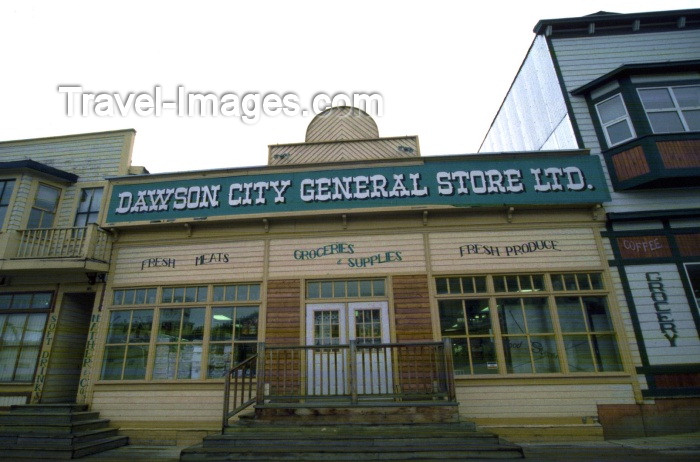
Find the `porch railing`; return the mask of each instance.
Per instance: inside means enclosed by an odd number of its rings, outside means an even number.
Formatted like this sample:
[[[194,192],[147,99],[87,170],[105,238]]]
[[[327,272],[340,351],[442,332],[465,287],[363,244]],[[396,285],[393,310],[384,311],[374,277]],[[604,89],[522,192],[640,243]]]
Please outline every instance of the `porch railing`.
[[[106,232],[100,229],[97,225],[92,224],[85,227],[57,228],[27,229],[20,230],[16,258],[84,258],[104,261],[108,261],[110,241]]]
[[[396,343],[388,344],[361,344],[353,340],[347,345],[301,346],[269,346],[259,342],[257,354],[232,368],[226,376],[224,397],[223,426],[227,428],[229,419],[252,404],[291,403],[321,404],[353,406],[361,402],[378,402],[405,405],[410,402],[434,400],[455,401],[454,374],[451,343],[448,338],[441,342]]]

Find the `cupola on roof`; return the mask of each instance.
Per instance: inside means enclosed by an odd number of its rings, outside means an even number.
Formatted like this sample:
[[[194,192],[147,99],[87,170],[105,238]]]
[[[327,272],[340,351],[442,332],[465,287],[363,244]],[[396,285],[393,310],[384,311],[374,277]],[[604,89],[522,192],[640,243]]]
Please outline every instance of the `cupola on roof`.
[[[310,123],[307,129],[305,142],[316,142],[350,140],[373,139],[379,138],[378,128],[376,123],[370,115],[358,108],[344,106],[331,108],[317,115]]]

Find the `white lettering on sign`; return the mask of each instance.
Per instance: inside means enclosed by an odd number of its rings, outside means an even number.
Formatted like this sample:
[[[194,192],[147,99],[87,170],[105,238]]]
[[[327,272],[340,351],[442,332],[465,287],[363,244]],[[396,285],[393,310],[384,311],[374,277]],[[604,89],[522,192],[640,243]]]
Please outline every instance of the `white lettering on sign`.
[[[220,185],[212,185],[208,186],[192,186],[188,188],[183,187],[151,190],[142,190],[137,192],[135,200],[131,192],[126,191],[119,194],[119,205],[114,211],[119,214],[148,212],[168,210],[169,203],[172,201],[174,210],[210,208],[219,206],[218,194],[221,187]]]
[[[524,181],[522,170],[518,168],[457,170],[434,170],[423,172],[357,174],[345,176],[323,176],[316,178],[292,174],[286,179],[256,181],[250,176],[229,179],[221,178],[221,184],[214,184],[155,188],[146,186],[142,190],[120,191],[121,184],[115,187],[117,194],[113,201],[113,212],[118,215],[214,209],[222,205],[218,194],[228,189],[228,198],[222,202],[232,208],[264,206],[271,204],[290,204],[294,205],[346,201],[367,201],[387,199],[406,199],[407,204],[413,198],[443,198],[436,203],[446,203],[444,198],[466,195],[479,196],[528,194],[543,193],[550,195],[557,192],[577,192],[596,189],[593,185],[587,183],[583,171],[574,165],[562,167],[531,168],[529,182]]]

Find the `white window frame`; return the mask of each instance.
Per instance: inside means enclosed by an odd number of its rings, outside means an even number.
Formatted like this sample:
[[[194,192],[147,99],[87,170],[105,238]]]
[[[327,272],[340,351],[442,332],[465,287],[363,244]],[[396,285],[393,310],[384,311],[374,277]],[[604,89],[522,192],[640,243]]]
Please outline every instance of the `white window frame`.
[[[595,102],[596,113],[606,140],[608,147],[612,147],[621,144],[637,137],[627,108],[622,93],[616,93],[616,94],[596,103]],[[599,110],[600,105],[613,99],[619,97],[625,112],[624,115],[605,123],[604,123]],[[631,135],[630,137],[613,143],[610,139],[607,128],[620,122],[621,121],[625,121],[630,131]]]
[[[680,105],[673,90],[677,88],[696,87],[700,87],[700,85],[696,84],[694,85],[673,85],[665,86],[643,87],[638,87],[636,90],[649,125],[653,134],[676,133],[682,133],[680,132],[655,132],[648,113],[655,113],[674,112],[678,115],[684,130],[683,132],[691,132],[696,130],[690,130],[682,110],[700,110],[700,106],[682,107]],[[663,89],[668,90],[669,93],[674,106],[673,108],[651,109],[647,109],[644,105],[644,101],[639,91],[648,90],[658,90]]]

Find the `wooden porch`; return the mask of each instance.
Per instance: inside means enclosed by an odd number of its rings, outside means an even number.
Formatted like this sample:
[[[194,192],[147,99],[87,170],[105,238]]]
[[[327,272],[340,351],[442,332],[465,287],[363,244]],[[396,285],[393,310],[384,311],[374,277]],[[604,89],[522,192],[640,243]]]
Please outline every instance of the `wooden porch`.
[[[378,424],[387,419],[395,423],[403,423],[403,417],[423,415],[425,421],[455,421],[457,415],[451,342],[447,339],[441,342],[362,344],[352,340],[346,345],[269,346],[262,342],[258,344],[257,354],[232,368],[226,376],[222,427],[229,427],[232,417],[254,404],[256,418],[265,420],[313,415],[318,422],[326,422],[343,414],[347,420],[361,419],[362,424],[376,419]]]

